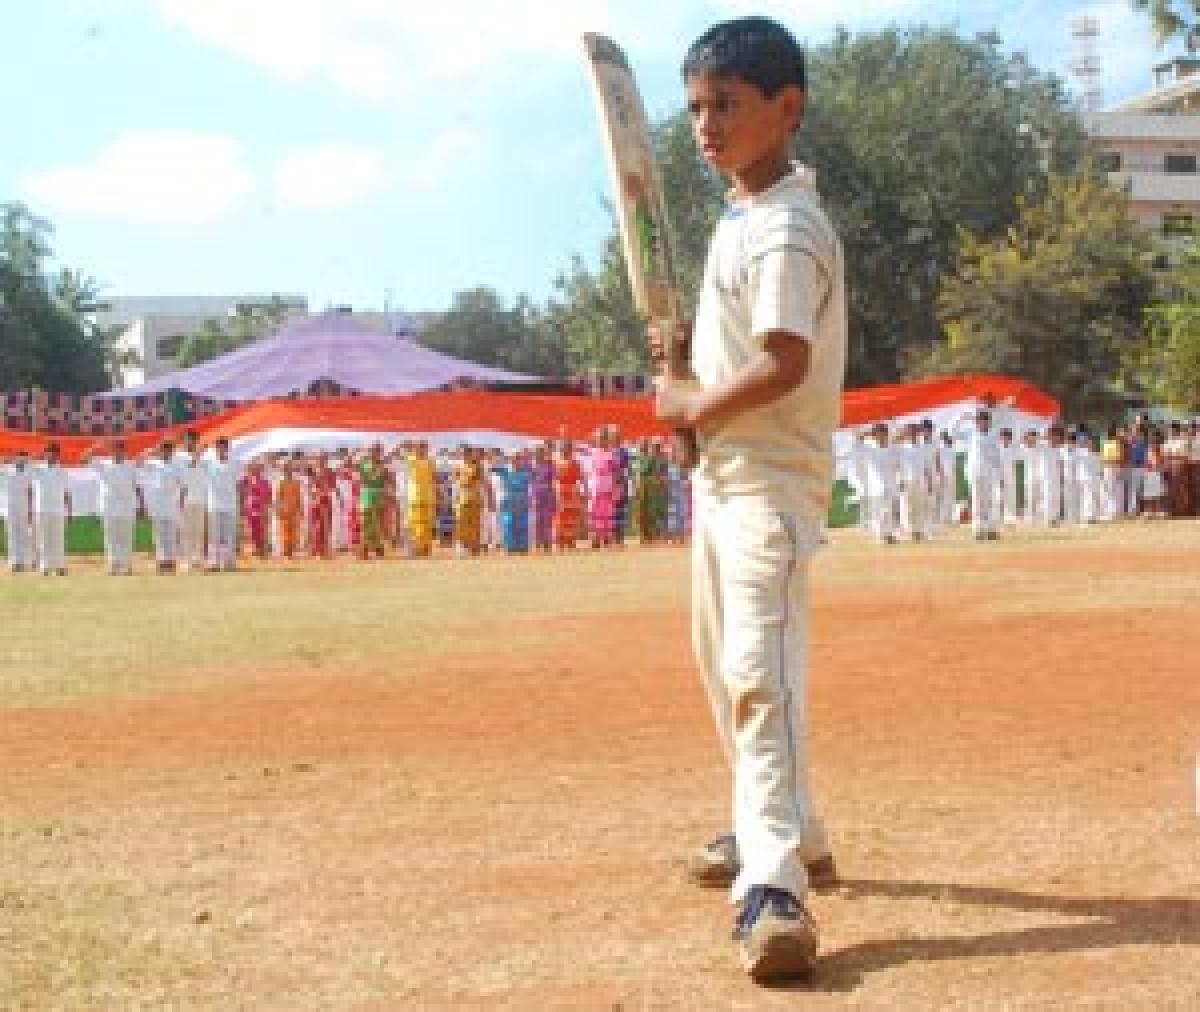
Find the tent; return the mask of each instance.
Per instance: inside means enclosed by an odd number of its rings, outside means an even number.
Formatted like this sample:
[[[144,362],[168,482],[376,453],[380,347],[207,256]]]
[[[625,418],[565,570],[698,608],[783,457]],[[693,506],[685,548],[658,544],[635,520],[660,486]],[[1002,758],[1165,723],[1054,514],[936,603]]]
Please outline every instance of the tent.
[[[176,370],[136,387],[111,391],[110,396],[126,398],[175,390],[218,400],[246,402],[306,393],[318,382],[331,383],[345,391],[377,395],[401,395],[436,389],[463,380],[477,383],[530,381],[532,377],[447,356],[407,339],[384,333],[352,315],[336,311],[289,320],[276,334],[192,368]]]

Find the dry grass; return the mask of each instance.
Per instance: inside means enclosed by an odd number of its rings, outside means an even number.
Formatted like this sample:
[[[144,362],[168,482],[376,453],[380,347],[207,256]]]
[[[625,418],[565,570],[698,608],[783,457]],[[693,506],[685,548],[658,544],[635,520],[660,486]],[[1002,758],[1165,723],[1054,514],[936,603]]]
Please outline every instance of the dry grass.
[[[1191,794],[1192,759],[1200,736],[1200,690],[1190,658],[1200,646],[1199,527],[1180,525],[1019,538],[996,547],[962,543],[881,551],[842,535],[815,567],[813,715],[818,792],[832,824],[846,888],[813,901],[824,932],[822,968],[802,990],[757,991],[737,972],[727,938],[729,911],[721,896],[696,892],[679,880],[677,855],[725,824],[728,789],[685,652],[685,554],[641,551],[603,558],[256,574],[235,579],[0,581],[0,607],[46,617],[43,631],[19,642],[47,644],[41,677],[5,660],[9,703],[0,747],[0,1009],[532,1009],[1188,1009],[1200,1007],[1200,837]],[[70,624],[77,607],[109,621]]]

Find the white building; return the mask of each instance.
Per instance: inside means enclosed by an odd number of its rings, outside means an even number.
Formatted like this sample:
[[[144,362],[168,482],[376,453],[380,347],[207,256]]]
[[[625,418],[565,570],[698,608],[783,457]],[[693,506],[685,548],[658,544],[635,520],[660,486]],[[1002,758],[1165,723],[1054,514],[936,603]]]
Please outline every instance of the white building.
[[[156,378],[177,368],[177,359],[184,341],[202,328],[207,320],[220,321],[247,309],[268,309],[280,303],[288,316],[307,313],[307,298],[299,295],[234,295],[230,296],[191,296],[115,297],[105,300],[95,315],[97,324],[105,328],[118,327],[123,328],[116,347],[136,355],[137,364],[122,370],[122,386],[133,386]]]
[[[1189,239],[1196,235],[1200,218],[1200,60],[1181,57],[1154,68],[1154,90],[1086,118],[1091,144],[1101,167],[1128,193],[1133,217],[1169,242]]]

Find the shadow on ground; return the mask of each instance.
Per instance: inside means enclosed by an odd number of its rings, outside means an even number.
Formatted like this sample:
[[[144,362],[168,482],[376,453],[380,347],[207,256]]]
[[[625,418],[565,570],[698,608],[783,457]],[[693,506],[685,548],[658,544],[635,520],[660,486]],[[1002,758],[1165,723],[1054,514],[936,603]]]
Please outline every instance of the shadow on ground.
[[[916,882],[844,879],[840,892],[844,897],[880,897],[896,899],[919,899],[1031,913],[1046,913],[1078,921],[1070,924],[1048,925],[973,935],[871,940],[823,955],[815,976],[784,989],[836,992],[855,991],[867,974],[911,963],[986,957],[1003,957],[1117,948],[1136,945],[1200,946],[1200,899],[1183,897],[1128,898],[1051,896],[990,887]]]

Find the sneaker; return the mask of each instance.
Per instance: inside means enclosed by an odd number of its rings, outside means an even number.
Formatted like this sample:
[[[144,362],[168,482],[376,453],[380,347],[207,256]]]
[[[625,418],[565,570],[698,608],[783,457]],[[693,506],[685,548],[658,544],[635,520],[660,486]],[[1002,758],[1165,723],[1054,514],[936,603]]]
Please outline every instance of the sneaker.
[[[815,969],[818,949],[818,933],[815,923],[803,905],[790,892],[766,886],[754,886],[744,899],[732,936],[738,944],[742,968],[759,984],[806,976]]]
[[[742,868],[735,835],[724,833],[690,855],[686,863],[686,875],[693,884],[706,888],[727,888],[731,886]],[[832,889],[838,885],[836,866],[832,855],[826,855],[805,864],[809,887],[816,891]]]

